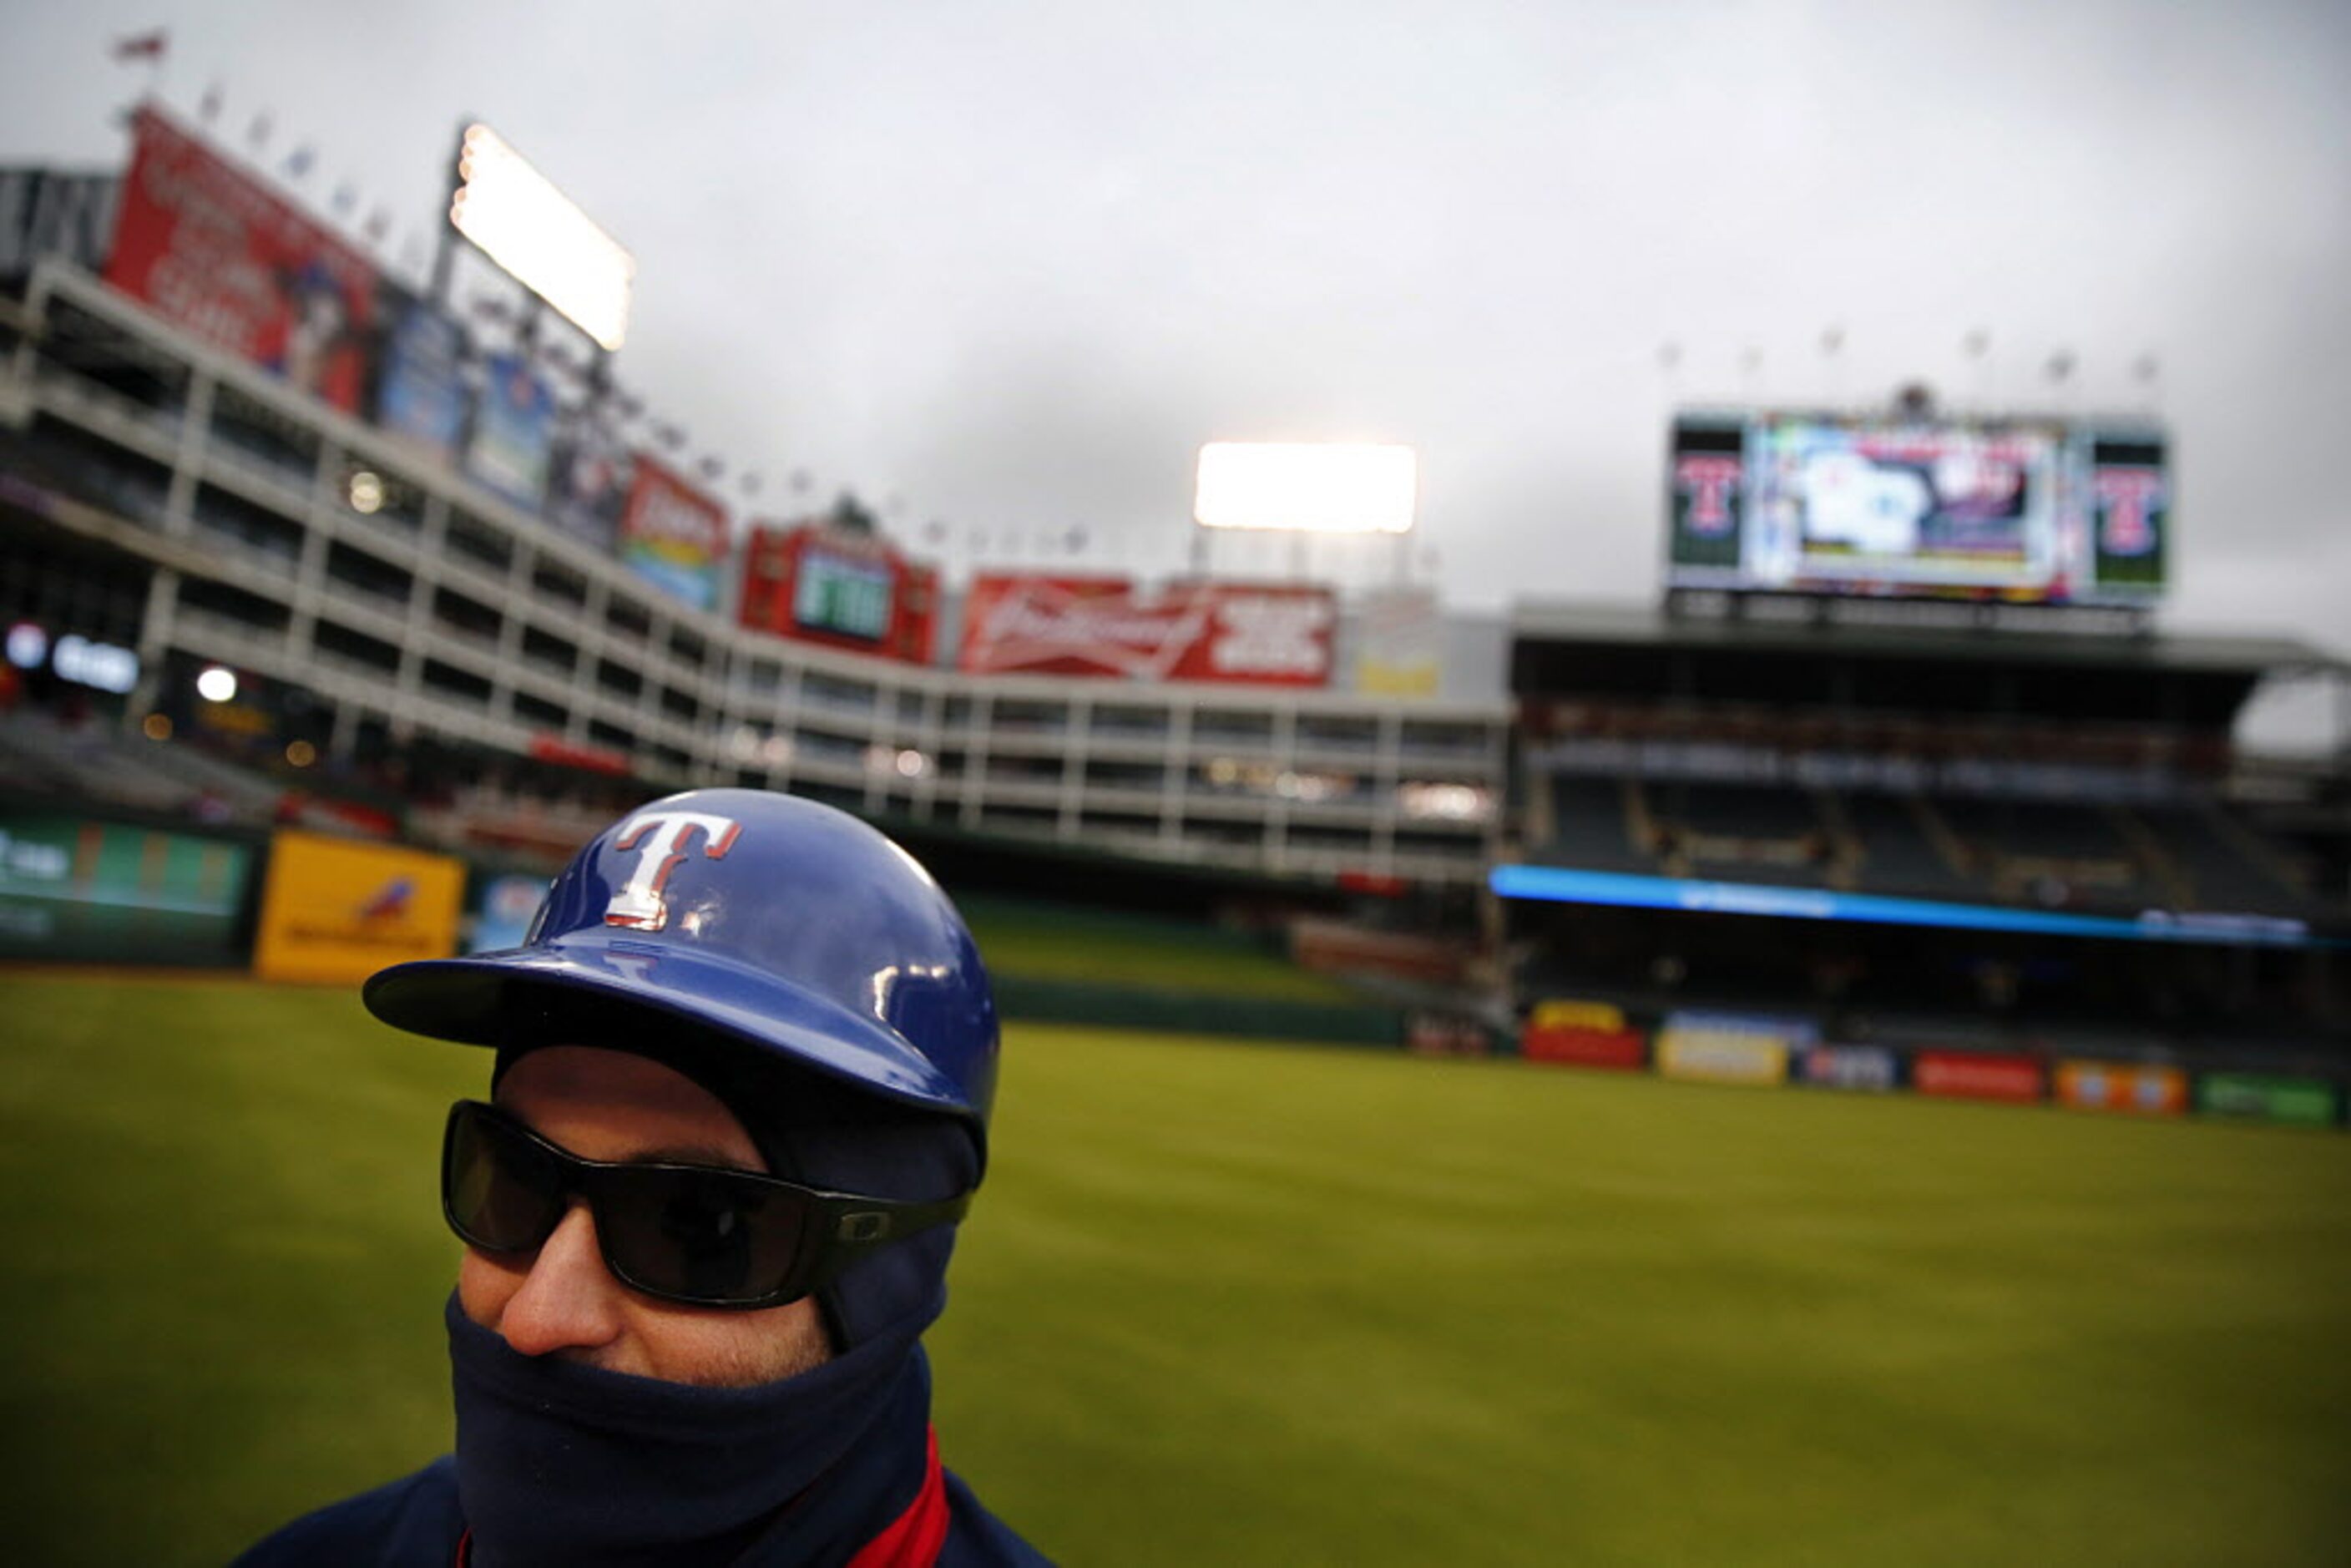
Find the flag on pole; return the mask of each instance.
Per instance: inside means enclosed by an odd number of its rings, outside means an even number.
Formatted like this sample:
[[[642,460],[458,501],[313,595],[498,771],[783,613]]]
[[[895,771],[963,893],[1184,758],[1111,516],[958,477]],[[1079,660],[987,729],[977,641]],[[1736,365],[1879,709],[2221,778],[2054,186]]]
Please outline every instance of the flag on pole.
[[[118,63],[131,63],[136,61],[160,62],[167,53],[169,37],[167,29],[158,28],[149,32],[118,38],[112,46],[111,57]]]

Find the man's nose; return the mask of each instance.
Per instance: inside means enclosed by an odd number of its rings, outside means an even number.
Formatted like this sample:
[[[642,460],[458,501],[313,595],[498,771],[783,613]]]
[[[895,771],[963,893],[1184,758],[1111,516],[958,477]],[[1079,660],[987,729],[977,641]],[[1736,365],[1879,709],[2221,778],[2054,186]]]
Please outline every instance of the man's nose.
[[[594,1350],[612,1343],[622,1330],[622,1287],[602,1263],[591,1214],[585,1204],[577,1200],[539,1249],[519,1288],[507,1300],[496,1327],[514,1350],[533,1356],[566,1350]]]

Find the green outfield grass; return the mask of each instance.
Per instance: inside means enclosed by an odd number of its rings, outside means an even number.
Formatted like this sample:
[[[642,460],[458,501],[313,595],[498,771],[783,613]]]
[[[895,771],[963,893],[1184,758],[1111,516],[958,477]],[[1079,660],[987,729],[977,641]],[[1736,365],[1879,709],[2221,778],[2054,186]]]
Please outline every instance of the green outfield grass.
[[[2351,1136],[1785,1091],[1737,1092],[1532,1067],[1014,1028],[1008,1040],[995,1166],[957,1260],[955,1305],[934,1336],[944,1450],[993,1504],[1066,1562],[1099,1563],[2342,1563],[2351,1534]],[[432,1164],[445,1101],[482,1085],[482,1055],[381,1030],[348,993],[0,975],[0,1256],[9,1560],[38,1564],[212,1564],[287,1514],[414,1466],[446,1445],[449,1416],[439,1312],[455,1256],[436,1218]]]
[[[1108,984],[1236,998],[1343,1004],[1361,1000],[1355,992],[1334,978],[1300,968],[1247,936],[1200,924],[1000,898],[967,897],[958,901],[991,973],[1040,979]]]

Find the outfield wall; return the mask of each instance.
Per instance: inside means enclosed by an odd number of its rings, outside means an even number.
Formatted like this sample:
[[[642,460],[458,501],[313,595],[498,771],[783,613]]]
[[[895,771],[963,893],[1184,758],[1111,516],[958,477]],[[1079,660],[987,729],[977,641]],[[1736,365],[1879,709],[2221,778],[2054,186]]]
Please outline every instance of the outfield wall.
[[[1892,1044],[1824,1039],[1817,1020],[1793,1014],[1682,1009],[1644,1026],[1613,1002],[1563,997],[1536,1002],[1513,1039],[1458,1010],[1210,992],[1016,974],[997,976],[998,1009],[1007,1019],[1360,1046],[1447,1056],[1522,1055],[1528,1061],[1724,1085],[1881,1092],[2021,1104],[2053,1103],[2080,1113],[2155,1118],[2206,1118],[2304,1126],[2344,1126],[2351,1091],[2342,1069],[2277,1071],[2215,1061],[2195,1065],[2112,1052],[1986,1049],[1980,1042]],[[384,964],[512,942],[537,880],[396,846],[285,831],[272,834],[0,797],[0,959],[251,969],[263,977],[352,985]]]
[[[1659,1077],[1714,1084],[1870,1092],[1908,1092],[1925,1097],[2017,1104],[2052,1103],[2083,1113],[2158,1119],[2196,1116],[2304,1126],[2345,1126],[2351,1089],[2344,1070],[2265,1071],[2051,1048],[1991,1049],[1978,1043],[1883,1043],[1823,1040],[1817,1020],[1792,1015],[1690,1009],[1669,1012],[1646,1030],[1613,1002],[1555,997],[1536,1002],[1525,1016],[1518,1052],[1531,1062],[1616,1071],[1651,1071]]]

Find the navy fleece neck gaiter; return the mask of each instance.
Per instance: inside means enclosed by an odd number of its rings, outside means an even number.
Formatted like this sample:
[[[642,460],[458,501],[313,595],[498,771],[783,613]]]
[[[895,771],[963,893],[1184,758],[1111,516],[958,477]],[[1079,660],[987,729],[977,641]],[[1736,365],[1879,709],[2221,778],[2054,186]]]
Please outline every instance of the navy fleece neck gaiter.
[[[887,1490],[902,1467],[890,1462],[840,1464],[860,1443],[900,1446],[901,1426],[914,1433],[914,1464],[921,1465],[920,1434],[927,1418],[927,1374],[916,1342],[921,1323],[879,1334],[822,1365],[780,1382],[747,1388],[708,1388],[672,1384],[514,1352],[498,1333],[467,1320],[453,1293],[446,1309],[456,1408],[455,1466],[460,1505],[473,1536],[475,1568],[651,1568],[657,1564],[733,1563],[774,1532],[788,1508],[852,1523],[886,1521],[892,1500],[805,1496],[822,1480]]]

